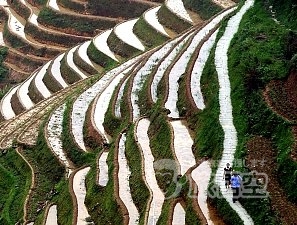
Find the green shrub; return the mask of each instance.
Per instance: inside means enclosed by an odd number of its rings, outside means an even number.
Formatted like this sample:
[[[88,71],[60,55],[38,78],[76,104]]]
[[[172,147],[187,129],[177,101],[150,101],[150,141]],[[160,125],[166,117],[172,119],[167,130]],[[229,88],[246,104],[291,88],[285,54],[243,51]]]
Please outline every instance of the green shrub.
[[[297,13],[295,3],[297,3],[293,0],[271,0],[267,1],[270,2],[266,5],[268,9],[268,6],[273,5],[273,6],[272,10],[276,12],[276,19],[279,20],[281,24],[286,24],[284,25],[294,30],[296,30],[297,28],[297,22],[295,18],[297,17]]]

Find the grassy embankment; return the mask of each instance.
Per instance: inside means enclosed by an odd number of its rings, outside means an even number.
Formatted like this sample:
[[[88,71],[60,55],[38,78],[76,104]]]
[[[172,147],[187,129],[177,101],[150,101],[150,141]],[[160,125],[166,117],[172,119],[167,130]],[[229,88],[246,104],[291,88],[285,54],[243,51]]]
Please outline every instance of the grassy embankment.
[[[274,147],[277,152],[277,174],[280,179],[279,181],[288,195],[287,197],[293,202],[297,202],[297,194],[296,190],[297,178],[295,174],[292,176],[292,171],[297,171],[297,163],[290,158],[289,153],[293,143],[291,128],[293,124],[286,121],[273,112],[264,101],[263,96],[263,92],[266,85],[273,80],[284,80],[289,74],[292,57],[288,57],[290,48],[290,39],[296,36],[283,26],[279,26],[274,22],[267,6],[262,2],[256,1],[255,6],[248,12],[241,25],[240,29],[232,43],[232,47],[229,51],[230,55],[229,59],[230,77],[232,89],[232,99],[234,111],[234,123],[238,132],[238,144],[236,154],[236,158],[243,159],[247,153],[246,144],[249,139],[255,136],[262,136],[272,141]],[[277,224],[277,214],[271,210],[269,199],[260,199],[260,204],[258,199],[244,199],[243,204],[254,220],[256,224],[266,223],[273,224]],[[290,174],[289,178],[286,174]]]
[[[31,171],[29,167],[26,163],[17,152],[13,149],[9,149],[6,154],[1,153],[0,160],[0,196],[1,194],[0,203],[0,223],[4,225],[14,224],[19,221],[20,221],[23,216],[23,206],[31,184]]]

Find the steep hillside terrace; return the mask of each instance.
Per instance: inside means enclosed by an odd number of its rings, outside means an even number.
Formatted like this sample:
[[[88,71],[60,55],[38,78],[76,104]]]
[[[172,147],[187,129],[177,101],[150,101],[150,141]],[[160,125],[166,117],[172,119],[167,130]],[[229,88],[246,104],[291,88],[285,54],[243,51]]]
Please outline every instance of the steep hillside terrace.
[[[0,129],[0,148],[4,151],[17,145],[25,148],[20,151],[32,171],[32,183],[24,208],[24,221],[38,224],[49,216],[59,223],[68,224],[64,218],[74,224],[84,224],[88,222],[107,224],[164,224],[217,223],[213,219],[222,208],[227,210],[229,216],[218,214],[228,224],[254,224],[254,215],[250,215],[240,202],[232,203],[232,191],[225,188],[222,172],[226,162],[233,163],[237,144],[237,131],[233,120],[234,104],[231,100],[231,91],[228,60],[228,51],[245,13],[253,7],[254,1],[248,0],[240,7],[227,8],[205,22],[201,20],[196,24],[186,9],[169,1],[162,5],[145,11],[141,17],[130,19],[100,33],[88,41],[75,45],[48,61],[36,70],[22,83],[12,88],[1,101],[2,125]],[[201,156],[195,130],[205,125],[199,119],[207,110],[216,111],[208,117],[214,117],[211,126],[220,126],[221,149],[217,149],[220,160],[218,165],[214,165]],[[217,200],[223,202],[218,209],[209,211],[207,187],[212,181],[218,189]],[[201,90],[201,78],[204,72],[204,66],[211,61],[212,70],[205,84]],[[142,26],[150,35],[155,32],[158,41],[139,35]],[[206,96],[205,86],[212,88],[212,97]],[[173,18],[175,25],[161,22],[166,18]],[[38,160],[50,159],[52,164],[40,163]],[[57,206],[55,215],[48,213],[53,207]],[[217,108],[208,103],[216,99]],[[205,142],[218,141],[211,136]],[[198,117],[188,119],[188,115]],[[67,205],[62,201],[67,197]],[[37,131],[43,126],[43,131]]]
[[[25,27],[25,31],[27,35],[32,37],[42,43],[61,46],[62,47],[69,47],[73,46],[73,45],[91,38],[91,37],[80,36],[71,34],[69,34],[42,26],[38,21],[39,9],[31,5],[27,2],[23,0],[18,1],[13,1],[10,5],[21,17],[27,20]],[[66,43],[64,38],[68,38]]]
[[[77,92],[78,91],[76,87],[72,87],[64,89],[57,93],[53,96],[43,101],[38,104],[33,108],[24,112],[19,115],[13,120],[9,120],[5,121],[6,127],[5,131],[1,129],[1,142],[0,146],[2,149],[6,149],[12,146],[12,141],[17,140],[18,142],[28,146],[35,146],[40,126],[50,111],[62,102],[69,96]],[[4,116],[12,116],[13,112],[12,110],[8,110],[9,108],[8,106],[6,110]],[[77,85],[79,89],[85,86],[81,84],[80,85],[80,81]],[[10,114],[7,113],[10,112]]]
[[[18,47],[21,51],[28,51],[23,53],[29,53],[30,51],[31,55],[35,51],[39,49],[43,49],[43,52],[40,52],[45,56],[50,57],[55,55],[62,51],[65,51],[65,48],[55,47],[56,46],[51,46],[51,48],[47,48],[42,44],[35,40],[31,39],[31,38],[26,36],[25,31],[25,25],[26,23],[24,19],[19,17],[15,12],[14,10],[8,7],[4,8],[8,16],[7,30],[8,34],[4,35],[5,41],[13,47]],[[8,39],[7,35],[14,36],[19,39],[17,40],[24,45],[26,45],[21,48],[20,47],[22,46],[15,46],[15,44],[13,40]]]
[[[53,77],[53,66],[59,67],[60,72],[62,79],[68,84],[72,84],[91,75],[95,74],[102,71],[101,67],[106,68],[114,66],[120,61],[124,61],[124,60],[148,49],[137,36],[134,32],[134,28],[141,19],[134,19],[119,24],[112,29],[101,33],[93,39],[91,43],[85,42],[70,49],[62,56],[56,57],[55,62],[57,63],[49,62],[45,64],[36,72],[30,76],[12,97],[13,101],[12,107],[17,115],[27,109],[31,108],[35,104],[48,97],[54,92],[60,90],[65,84],[52,85],[51,81],[57,83],[57,79]],[[157,11],[161,8],[154,8],[145,13],[144,18],[154,30],[149,31],[164,35],[165,28],[162,24],[158,22],[158,15]],[[176,10],[173,14],[176,15],[187,15],[185,11],[180,12]],[[152,46],[160,43],[153,43],[148,46]],[[20,33],[25,37],[24,33]],[[48,68],[52,68],[49,72]],[[145,42],[148,43],[149,39]]]
[[[162,0],[158,1],[138,0],[132,0],[128,2],[126,1],[110,1],[108,5],[104,2],[100,2],[91,0],[92,1],[88,1],[88,4],[86,9],[86,13],[89,14],[108,17],[121,18],[127,20],[137,17],[138,17],[150,8],[160,5],[166,1]]]

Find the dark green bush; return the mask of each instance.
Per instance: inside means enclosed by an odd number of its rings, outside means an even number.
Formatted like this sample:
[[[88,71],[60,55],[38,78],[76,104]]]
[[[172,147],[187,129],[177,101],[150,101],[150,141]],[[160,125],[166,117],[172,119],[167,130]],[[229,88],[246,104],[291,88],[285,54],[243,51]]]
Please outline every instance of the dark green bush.
[[[8,70],[3,64],[4,61],[7,55],[8,48],[6,47],[0,47],[0,81],[5,79],[6,78],[8,74]],[[1,96],[0,98],[2,98]]]

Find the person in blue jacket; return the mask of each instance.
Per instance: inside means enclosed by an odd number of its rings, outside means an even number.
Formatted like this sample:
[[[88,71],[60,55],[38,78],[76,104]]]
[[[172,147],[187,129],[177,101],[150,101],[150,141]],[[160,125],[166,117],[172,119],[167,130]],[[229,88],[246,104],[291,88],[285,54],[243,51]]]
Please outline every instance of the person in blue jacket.
[[[233,203],[234,203],[238,200],[240,196],[240,192],[242,183],[242,179],[240,175],[236,172],[235,171],[232,173],[231,180],[231,186],[233,193]]]

